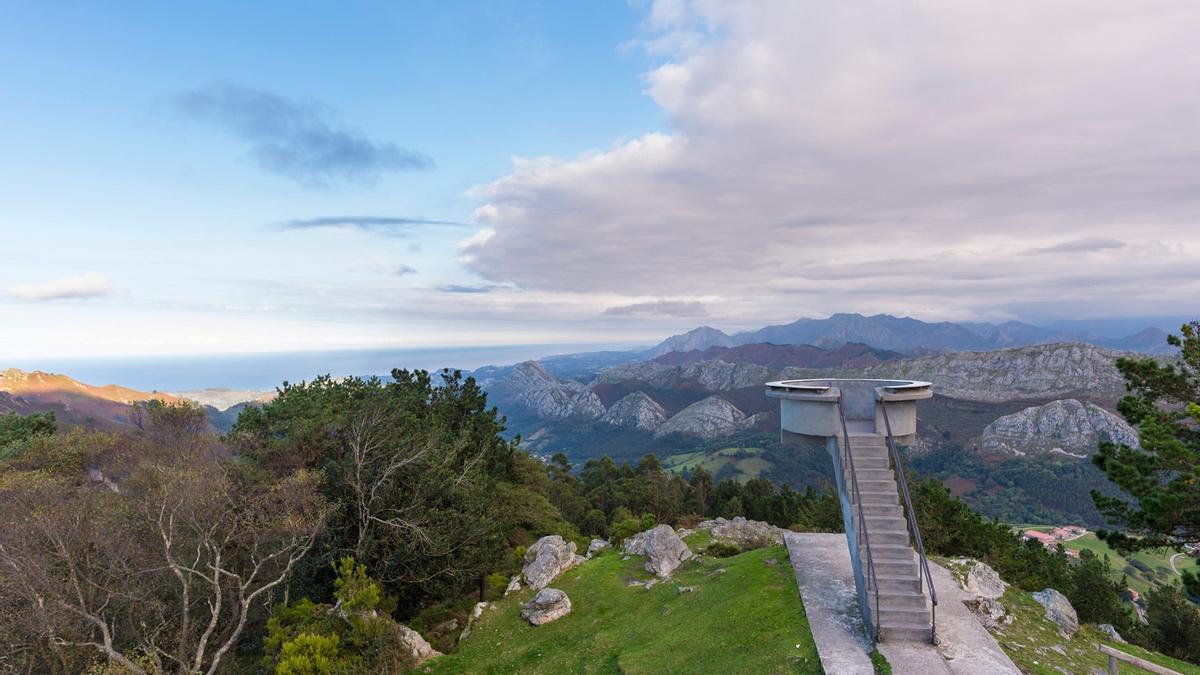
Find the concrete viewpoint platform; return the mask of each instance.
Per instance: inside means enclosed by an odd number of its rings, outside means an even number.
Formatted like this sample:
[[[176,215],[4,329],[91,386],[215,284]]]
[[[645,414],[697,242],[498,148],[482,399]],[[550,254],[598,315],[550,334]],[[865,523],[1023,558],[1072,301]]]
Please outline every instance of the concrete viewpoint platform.
[[[842,675],[873,675],[874,671],[868,655],[871,645],[863,630],[849,553],[844,534],[788,533],[784,538],[824,672]],[[936,627],[938,645],[910,642],[880,642],[877,646],[897,675],[1020,675],[1019,671],[994,640],[962,602],[967,596],[947,570],[931,562],[930,566],[939,598]]]

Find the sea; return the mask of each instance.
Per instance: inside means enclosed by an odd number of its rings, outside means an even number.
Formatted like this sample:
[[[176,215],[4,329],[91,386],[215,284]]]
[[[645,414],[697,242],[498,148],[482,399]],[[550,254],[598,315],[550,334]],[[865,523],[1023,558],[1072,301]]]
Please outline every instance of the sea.
[[[253,391],[270,391],[285,382],[297,383],[325,374],[337,377],[387,375],[395,368],[434,370],[449,368],[467,371],[487,365],[502,366],[553,355],[629,348],[633,345],[595,344],[542,344],[532,345],[367,349],[257,353],[48,359],[4,361],[0,366],[65,374],[80,382],[95,385],[116,384],[144,391],[176,392],[218,388]]]

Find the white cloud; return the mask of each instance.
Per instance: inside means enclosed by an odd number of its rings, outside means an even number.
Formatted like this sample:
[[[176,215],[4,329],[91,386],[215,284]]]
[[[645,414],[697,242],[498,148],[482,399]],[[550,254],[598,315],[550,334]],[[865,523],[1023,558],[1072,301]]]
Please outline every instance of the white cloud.
[[[37,284],[16,284],[7,288],[7,292],[12,298],[32,302],[38,302],[71,299],[85,299],[99,297],[110,294],[112,290],[109,280],[103,275],[93,272],[75,276],[61,277],[48,282]]]
[[[511,173],[473,192],[482,201],[473,218],[488,229],[462,245],[463,264],[486,279],[527,289],[621,298],[607,307],[635,305],[638,297],[705,297],[709,314],[733,321],[769,321],[836,311],[912,313],[927,318],[1176,313],[1200,293],[1200,193],[1194,181],[1200,170],[1200,76],[1191,27],[1200,22],[1200,4],[1172,2],[988,4],[952,2],[919,3],[677,0],[655,3],[647,17],[645,43],[651,51],[676,48],[647,78],[648,91],[672,122],[670,134],[654,133],[572,159],[536,158],[516,161]]]

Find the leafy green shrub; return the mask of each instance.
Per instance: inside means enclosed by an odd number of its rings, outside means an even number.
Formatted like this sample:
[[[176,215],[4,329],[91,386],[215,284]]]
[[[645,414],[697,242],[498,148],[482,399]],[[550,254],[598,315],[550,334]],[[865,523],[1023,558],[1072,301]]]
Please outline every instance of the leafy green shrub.
[[[890,664],[878,649],[873,649],[869,654],[875,674],[878,675],[892,675],[892,669]]]
[[[741,547],[731,542],[718,540],[710,543],[703,551],[706,555],[722,558],[737,555],[743,552]]]
[[[618,546],[626,539],[642,531],[642,521],[634,517],[631,517],[614,524],[610,530],[611,539],[614,546]]]

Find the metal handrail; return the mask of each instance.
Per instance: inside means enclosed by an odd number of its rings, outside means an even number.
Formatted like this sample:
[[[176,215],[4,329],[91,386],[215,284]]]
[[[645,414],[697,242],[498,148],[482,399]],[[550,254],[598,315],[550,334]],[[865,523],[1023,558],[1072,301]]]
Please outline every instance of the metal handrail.
[[[870,542],[864,514],[864,509],[856,473],[846,421],[840,394],[837,403],[844,438],[846,454],[849,463],[854,496],[858,509],[859,528],[863,535],[867,556],[867,561],[871,579],[871,584],[875,594],[875,619],[872,626],[872,641],[878,641],[879,632],[880,614],[879,586],[876,574]],[[870,613],[865,613],[869,620]]]
[[[936,637],[936,615],[937,597],[919,527],[916,520],[907,484],[907,480],[898,450],[894,442],[886,404],[879,405],[883,413],[887,434],[886,439],[887,445],[891,453],[897,480],[904,500],[907,517],[913,538],[916,544],[920,563],[920,570],[927,581],[931,600],[931,636]],[[919,573],[918,579],[920,591],[922,581]]]

